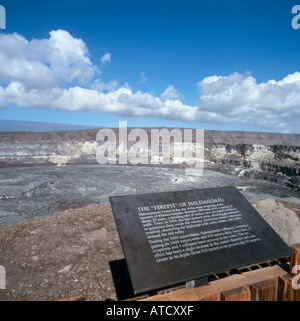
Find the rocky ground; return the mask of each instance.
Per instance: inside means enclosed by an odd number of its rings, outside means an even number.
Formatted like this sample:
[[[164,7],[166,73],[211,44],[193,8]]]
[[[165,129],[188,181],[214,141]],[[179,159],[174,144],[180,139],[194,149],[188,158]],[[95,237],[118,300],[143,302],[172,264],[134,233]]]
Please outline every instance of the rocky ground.
[[[6,290],[0,290],[0,300],[55,300],[75,296],[84,296],[86,300],[97,300],[116,299],[116,295],[109,262],[115,260],[122,259],[123,255],[112,213],[109,204],[97,204],[74,210],[70,210],[43,217],[34,218],[9,226],[0,226],[0,248],[1,264],[6,268]]]
[[[0,290],[0,300],[4,301],[19,300],[57,300],[72,297],[81,297],[87,300],[117,300],[121,298],[122,290],[129,291],[126,281],[129,277],[126,273],[121,276],[124,271],[124,258],[112,212],[109,203],[87,205],[82,208],[69,210],[42,217],[33,218],[8,226],[0,225],[0,265],[4,266],[6,271],[6,290]],[[282,238],[290,237],[287,241],[300,242],[300,203],[278,202],[270,200],[261,201],[254,205],[266,220],[270,220]],[[293,227],[285,223],[291,220],[294,222]],[[284,227],[281,233],[280,225]]]

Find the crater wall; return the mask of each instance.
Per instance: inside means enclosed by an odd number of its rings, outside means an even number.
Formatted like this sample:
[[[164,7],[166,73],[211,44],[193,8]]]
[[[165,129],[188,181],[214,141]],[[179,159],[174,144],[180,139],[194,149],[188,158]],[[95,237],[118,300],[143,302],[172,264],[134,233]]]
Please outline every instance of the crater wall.
[[[300,191],[300,134],[289,134],[228,131],[220,131],[204,130],[204,137],[205,145],[204,156],[205,168],[225,173],[267,180],[286,186],[297,192]],[[100,143],[96,141],[97,129],[86,130],[53,132],[0,132],[0,167],[40,165],[50,165],[59,166],[77,164],[97,164],[96,153]],[[152,129],[145,128],[150,138]],[[116,138],[118,142],[118,129],[114,128]]]

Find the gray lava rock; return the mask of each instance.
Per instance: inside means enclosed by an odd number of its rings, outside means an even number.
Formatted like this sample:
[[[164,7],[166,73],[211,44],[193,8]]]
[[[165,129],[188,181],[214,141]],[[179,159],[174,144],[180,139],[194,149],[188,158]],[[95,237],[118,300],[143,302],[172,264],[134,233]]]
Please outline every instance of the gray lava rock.
[[[260,214],[270,225],[285,242],[290,246],[292,246],[296,244],[300,244],[300,222],[298,217],[296,213],[292,210],[287,208],[283,205],[273,199],[268,199],[257,202],[254,206]]]

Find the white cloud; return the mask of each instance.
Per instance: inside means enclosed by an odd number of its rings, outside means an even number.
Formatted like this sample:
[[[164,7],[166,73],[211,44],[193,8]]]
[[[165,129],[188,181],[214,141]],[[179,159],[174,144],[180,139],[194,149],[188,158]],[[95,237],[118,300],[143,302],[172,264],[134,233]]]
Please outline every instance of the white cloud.
[[[141,72],[140,75],[140,79],[141,83],[143,83],[147,81],[147,78],[145,76],[145,72]]]
[[[271,80],[259,83],[251,74],[243,75],[236,73],[226,76],[219,76],[215,75],[205,78],[198,83],[200,93],[198,106],[183,105],[182,96],[173,85],[169,85],[159,97],[140,91],[134,92],[126,82],[122,87],[115,79],[105,83],[99,79],[94,79],[100,72],[90,60],[88,50],[83,40],[75,38],[66,31],[62,30],[51,31],[49,39],[34,39],[29,41],[19,34],[0,34],[0,81],[9,82],[6,87],[0,87],[0,108],[17,103],[20,107],[51,108],[73,111],[83,111],[87,110],[112,113],[124,116],[148,116],[174,120],[181,120],[189,122],[214,123],[222,124],[233,123],[244,125],[260,126],[273,131],[292,132],[299,132],[300,104],[300,73],[296,72],[287,76],[280,80]],[[108,53],[101,58],[104,62],[110,62],[112,56]],[[145,74],[141,73],[141,79],[146,79]],[[88,88],[80,87],[83,82]]]
[[[177,99],[179,99],[183,97],[175,88],[173,85],[169,85],[164,91],[161,95],[160,98],[163,102],[164,101],[168,99],[172,100]]]
[[[103,64],[107,63],[111,63],[111,53],[107,52],[109,53],[104,54],[101,58],[101,63]]]
[[[278,81],[270,80],[266,82],[258,83],[255,78],[249,75],[245,76],[237,73],[224,77],[218,76],[207,77],[198,83],[201,94],[199,108],[206,111],[214,112],[222,117],[222,122],[238,122],[244,124],[258,125],[267,128],[275,130],[283,130],[299,131],[299,125],[297,124],[300,114],[299,108],[300,102],[300,73],[296,72]]]
[[[88,50],[84,42],[80,39],[73,38],[67,31],[61,30],[51,31],[49,39],[35,40],[27,41],[24,37],[16,33],[12,34],[0,34],[0,80],[20,82],[28,87],[33,87],[37,88],[53,86],[61,86],[74,81],[79,81],[82,83],[87,83],[92,79],[97,69],[91,62],[88,56]]]
[[[94,83],[91,85],[91,89],[101,92],[105,91],[109,91],[107,92],[118,90],[116,89],[120,87],[118,81],[116,80],[109,81],[108,83],[105,83],[100,80],[101,79],[96,79]]]
[[[139,91],[135,93],[126,86],[121,87],[113,91],[105,93],[95,89],[88,89],[77,86],[64,89],[56,87],[44,88],[39,90],[28,88],[21,84],[13,81],[8,87],[4,88],[0,87],[0,92],[6,100],[6,103],[15,103],[22,107],[45,108],[49,108],[62,109],[72,111],[79,111],[88,110],[102,112],[109,112],[121,115],[126,115],[163,117],[171,119],[178,119],[183,118],[186,120],[192,120],[189,118],[195,116],[196,107],[192,107],[184,105],[178,100],[174,101],[170,100],[163,101],[159,98],[155,97],[148,93],[143,93]]]
[[[282,131],[299,132],[299,117],[300,87],[299,82],[300,74],[296,73],[279,81],[269,81],[265,83],[258,84],[252,76],[245,77],[236,74],[225,77],[216,77],[214,81],[205,78],[199,85],[202,93],[199,106],[191,106],[183,104],[179,99],[169,99],[178,97],[170,86],[164,92],[161,97],[156,97],[148,93],[134,92],[127,86],[118,87],[117,83],[113,81],[107,84],[96,82],[94,89],[88,89],[77,86],[64,89],[59,87],[39,88],[29,88],[18,82],[12,82],[5,88],[0,87],[0,106],[4,106],[10,103],[15,103],[23,107],[52,108],[73,111],[82,111],[86,110],[112,113],[124,116],[147,116],[192,122],[203,122],[223,124],[228,123],[234,123],[256,125],[276,131]],[[290,82],[293,77],[296,81]]]

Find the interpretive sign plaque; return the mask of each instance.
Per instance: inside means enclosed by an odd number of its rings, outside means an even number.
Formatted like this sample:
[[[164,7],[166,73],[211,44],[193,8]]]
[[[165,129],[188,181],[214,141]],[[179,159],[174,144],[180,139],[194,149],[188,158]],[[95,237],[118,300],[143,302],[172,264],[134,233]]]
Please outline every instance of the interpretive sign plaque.
[[[133,287],[136,294],[185,282],[235,268],[285,256],[290,255],[292,251],[238,190],[234,186],[226,187],[181,191],[109,197]]]

